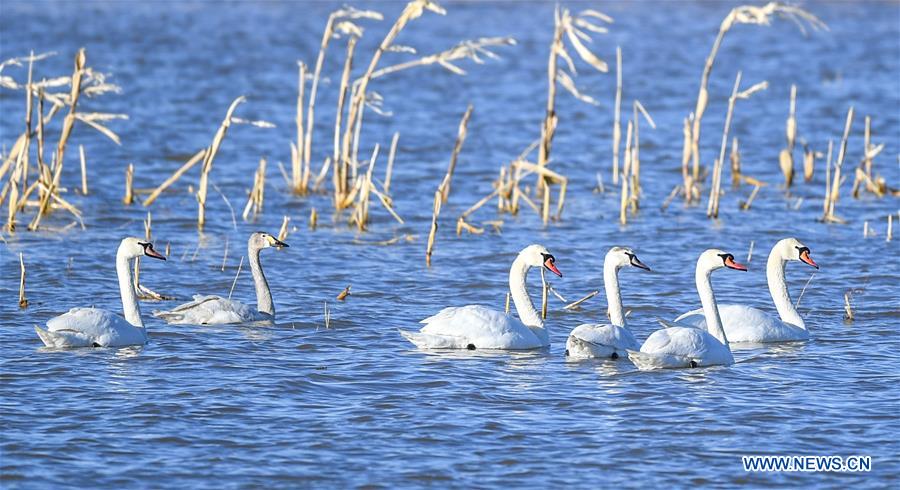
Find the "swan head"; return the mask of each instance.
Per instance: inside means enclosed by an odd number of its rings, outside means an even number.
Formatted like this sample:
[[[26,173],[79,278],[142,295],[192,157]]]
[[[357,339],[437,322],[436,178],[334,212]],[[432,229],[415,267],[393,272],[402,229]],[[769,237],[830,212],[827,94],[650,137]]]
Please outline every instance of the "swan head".
[[[273,247],[279,248],[289,247],[289,245],[270,234],[265,232],[253,232],[249,239],[249,244],[251,248],[258,249]]]
[[[611,248],[606,255],[605,260],[605,265],[608,264],[612,265],[617,270],[624,267],[634,267],[646,270],[647,271],[651,271],[650,267],[640,261],[633,250],[627,247],[621,247],[617,246]]]
[[[555,258],[546,247],[537,244],[533,244],[522,250],[519,254],[519,258],[526,264],[531,267],[543,267],[560,277],[563,275],[555,265]]]
[[[700,256],[697,263],[697,271],[703,270],[710,272],[723,268],[727,268],[742,271],[748,271],[746,266],[735,261],[733,254],[724,251],[719,249],[710,249],[703,252]]]
[[[789,261],[793,260],[802,262],[817,269],[820,268],[810,256],[810,249],[796,238],[787,238],[778,242],[774,248],[783,261]]]
[[[154,250],[152,242],[133,237],[127,237],[121,241],[118,251],[118,254],[122,255],[129,260],[138,257],[145,256],[166,261],[166,257]]]

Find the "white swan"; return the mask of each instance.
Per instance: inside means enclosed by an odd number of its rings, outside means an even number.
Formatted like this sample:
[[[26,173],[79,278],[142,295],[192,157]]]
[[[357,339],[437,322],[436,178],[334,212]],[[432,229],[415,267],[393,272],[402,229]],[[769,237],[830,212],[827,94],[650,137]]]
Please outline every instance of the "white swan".
[[[135,238],[126,238],[121,241],[116,254],[116,266],[125,319],[107,310],[95,308],[73,308],[68,312],[53,318],[46,323],[46,330],[35,325],[35,331],[46,346],[56,348],[93,347],[119,347],[145,344],[148,338],[141,317],[137,296],[134,289],[131,264],[132,259],[143,256],[166,260],[164,256],[155,251],[151,243]]]
[[[526,290],[526,274],[531,267],[543,267],[561,277],[562,275],[555,265],[555,257],[542,245],[530,245],[520,252],[511,267],[509,274],[509,287],[519,319],[512,318],[502,312],[481,306],[473,305],[445,308],[435,315],[420,321],[425,325],[419,332],[399,331],[403,336],[418,347],[424,349],[492,349],[517,350],[541,348],[549,346],[549,336],[539,313],[535,308]]]
[[[809,339],[809,333],[803,320],[795,308],[789,294],[785,278],[786,263],[793,260],[800,261],[818,269],[818,265],[810,258],[810,249],[795,238],[788,238],[780,241],[772,248],[767,261],[767,278],[769,290],[781,319],[754,307],[733,304],[719,305],[719,310],[724,329],[730,342],[748,342],[757,343],[799,341]],[[674,321],[704,329],[707,325],[700,309],[684,313]]]
[[[259,255],[261,249],[272,247],[286,247],[290,246],[279,240],[270,234],[262,232],[254,232],[248,240],[248,256],[256,291],[257,303],[257,309],[237,301],[213,295],[205,296],[196,294],[193,301],[179,306],[169,311],[154,311],[153,316],[161,318],[171,324],[215,325],[265,321],[272,321],[276,315],[270,289],[262,269]]]
[[[630,248],[612,247],[605,256],[603,269],[604,285],[608,304],[609,324],[581,324],[570,333],[566,343],[566,355],[571,359],[606,358],[618,359],[625,356],[628,350],[636,351],[640,349],[640,344],[626,325],[618,278],[618,270],[624,267],[635,267],[649,271],[649,267],[642,263]]]
[[[644,343],[639,351],[628,351],[629,359],[641,370],[694,367],[733,364],[734,360],[720,319],[715,297],[711,286],[710,275],[715,270],[725,267],[746,272],[746,267],[734,261],[733,255],[716,249],[710,249],[701,254],[696,266],[695,281],[709,328],[709,332],[694,327],[674,324],[661,320],[664,326],[668,327],[654,332]]]

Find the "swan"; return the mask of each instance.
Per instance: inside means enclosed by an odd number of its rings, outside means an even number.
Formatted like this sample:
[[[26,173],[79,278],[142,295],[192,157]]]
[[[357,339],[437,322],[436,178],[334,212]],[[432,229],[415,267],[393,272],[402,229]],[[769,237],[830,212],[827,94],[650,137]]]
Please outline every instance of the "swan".
[[[785,269],[787,261],[799,261],[817,269],[818,265],[810,258],[810,249],[795,238],[786,238],[776,243],[769,254],[766,272],[769,290],[780,318],[753,307],[733,304],[720,305],[719,310],[724,329],[730,342],[746,342],[757,343],[780,342],[808,340],[809,334],[804,322],[794,307],[789,294],[785,278]],[[683,314],[674,321],[705,329],[706,324],[700,308]]]
[[[535,244],[524,248],[514,260],[509,273],[509,287],[519,319],[512,318],[502,312],[478,305],[445,308],[436,314],[421,321],[425,326],[418,332],[399,330],[405,338],[421,349],[485,349],[518,350],[542,348],[549,346],[549,335],[540,314],[535,308],[526,290],[526,275],[531,267],[543,267],[561,277],[561,273],[555,265],[556,258],[543,246]]]
[[[567,338],[565,355],[572,359],[605,358],[618,359],[626,354],[627,350],[639,350],[641,346],[626,325],[618,278],[618,270],[624,267],[634,267],[650,271],[649,267],[642,263],[632,249],[621,247],[612,247],[605,256],[603,269],[604,285],[608,304],[609,324],[582,324],[575,328]]]
[[[694,367],[733,364],[734,360],[720,319],[715,297],[711,286],[710,275],[714,271],[723,267],[746,272],[747,267],[734,261],[733,255],[718,249],[710,249],[701,254],[696,265],[695,278],[697,288],[710,331],[660,320],[666,328],[656,331],[644,342],[639,351],[628,351],[629,359],[641,370]]]
[[[254,232],[248,240],[248,255],[252,274],[255,285],[257,300],[257,307],[256,311],[250,306],[237,301],[213,295],[194,295],[194,301],[183,304],[169,311],[154,311],[152,315],[163,319],[170,324],[216,325],[266,321],[274,321],[275,311],[270,289],[260,263],[260,250],[271,247],[281,248],[290,246],[270,234],[262,232]]]
[[[164,256],[155,251],[151,243],[130,237],[122,240],[116,253],[116,267],[124,313],[124,319],[110,311],[91,307],[87,308],[72,308],[68,312],[50,319],[46,324],[46,330],[35,325],[35,332],[47,347],[58,348],[93,347],[120,347],[145,344],[148,339],[147,333],[142,321],[136,293],[134,289],[131,262],[136,257],[144,256],[165,260]]]

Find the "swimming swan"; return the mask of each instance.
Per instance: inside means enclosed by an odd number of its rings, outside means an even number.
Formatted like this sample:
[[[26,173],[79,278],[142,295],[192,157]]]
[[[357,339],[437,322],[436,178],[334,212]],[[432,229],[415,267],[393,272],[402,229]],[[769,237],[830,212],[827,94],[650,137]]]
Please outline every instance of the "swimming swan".
[[[727,268],[743,271],[748,270],[745,266],[734,261],[733,255],[716,249],[711,249],[702,253],[697,262],[695,273],[696,286],[700,296],[709,332],[697,328],[661,321],[666,328],[655,331],[644,343],[639,351],[628,351],[629,359],[641,370],[696,367],[716,365],[729,365],[735,362],[728,344],[728,340],[722,326],[710,280],[711,272],[721,268]]]
[[[152,244],[137,238],[126,238],[121,241],[116,254],[116,267],[125,319],[107,310],[95,308],[72,308],[66,313],[53,318],[46,323],[46,330],[35,325],[36,333],[47,347],[60,348],[91,347],[119,347],[144,344],[148,341],[147,333],[142,321],[136,293],[134,289],[131,264],[132,259],[143,256],[166,260],[164,256],[155,251]]]
[[[650,271],[649,267],[642,263],[630,248],[612,247],[605,256],[603,270],[604,284],[607,300],[610,323],[586,324],[579,325],[570,334],[566,343],[566,355],[571,359],[606,358],[616,359],[625,358],[628,350],[636,351],[640,349],[640,344],[626,325],[618,278],[618,270],[624,267],[634,267]]]
[[[193,301],[179,306],[169,311],[154,311],[152,315],[163,319],[170,324],[216,325],[266,321],[274,321],[275,311],[270,289],[262,269],[259,255],[261,249],[272,247],[286,247],[290,246],[267,233],[261,232],[254,232],[248,240],[248,255],[252,274],[255,285],[257,300],[257,309],[237,301],[213,295],[205,296],[196,294]]]
[[[719,313],[729,342],[748,342],[757,343],[799,341],[809,339],[809,333],[803,320],[797,312],[789,295],[785,278],[785,269],[787,261],[799,261],[818,269],[818,265],[810,258],[810,249],[795,238],[788,238],[780,241],[773,247],[768,257],[766,274],[770,293],[780,318],[775,317],[768,313],[754,307],[733,304],[719,305]],[[701,308],[683,314],[674,321],[705,329],[706,325]]]
[[[530,245],[521,251],[513,262],[509,274],[509,286],[519,319],[515,319],[499,311],[477,305],[445,308],[435,315],[420,321],[425,325],[419,332],[399,331],[403,336],[418,347],[424,349],[488,349],[519,350],[540,348],[549,346],[549,336],[544,323],[526,291],[526,274],[531,267],[543,267],[561,277],[562,275],[555,265],[555,257],[542,245]]]

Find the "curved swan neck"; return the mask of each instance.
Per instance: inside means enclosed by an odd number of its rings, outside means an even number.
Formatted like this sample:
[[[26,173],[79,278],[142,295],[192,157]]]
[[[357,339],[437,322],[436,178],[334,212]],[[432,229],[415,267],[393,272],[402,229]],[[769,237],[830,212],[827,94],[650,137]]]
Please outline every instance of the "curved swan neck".
[[[254,282],[257,300],[257,308],[259,312],[268,314],[274,316],[275,312],[274,306],[271,295],[270,289],[262,269],[260,262],[260,247],[255,247],[252,243],[248,245],[248,255],[252,274]]]
[[[526,325],[533,328],[544,328],[544,323],[539,313],[535,308],[533,303],[526,290],[526,279],[527,273],[531,266],[528,265],[521,256],[516,258],[511,267],[509,275],[509,286],[511,294],[516,310],[521,321]]]
[[[618,273],[619,267],[610,261],[606,260],[603,268],[604,286],[608,304],[608,313],[611,324],[617,326],[622,327],[626,326],[618,278]]]
[[[124,251],[118,250],[116,258],[116,266],[121,298],[123,307],[124,317],[129,323],[137,327],[144,328],[140,311],[138,304],[138,299],[134,288],[131,264],[131,261]]]
[[[774,303],[781,319],[784,322],[805,329],[805,324],[793,304],[787,286],[785,275],[786,260],[774,248],[768,257],[767,266],[767,277],[768,287]]]
[[[696,285],[701,301],[707,326],[708,332],[715,337],[728,348],[728,341],[722,324],[717,305],[717,302],[712,289],[711,282],[711,270],[698,264],[695,274]]]

